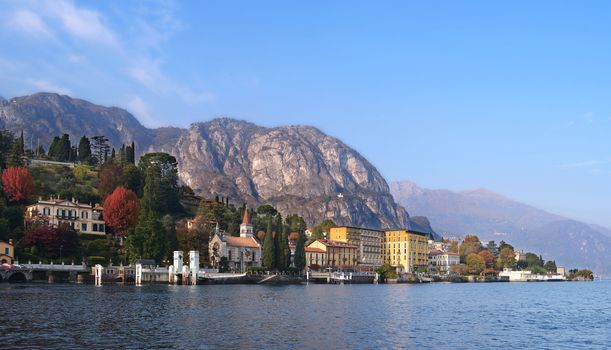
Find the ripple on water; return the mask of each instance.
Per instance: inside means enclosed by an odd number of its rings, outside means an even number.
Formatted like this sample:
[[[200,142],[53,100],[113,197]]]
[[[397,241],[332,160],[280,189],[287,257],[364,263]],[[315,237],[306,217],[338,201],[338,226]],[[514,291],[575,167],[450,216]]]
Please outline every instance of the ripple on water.
[[[590,349],[611,348],[611,336],[608,327],[611,321],[611,281],[589,283],[561,283],[475,284],[303,286],[147,286],[31,285],[0,284],[0,315],[10,315],[0,334],[1,348],[54,348],[61,349],[84,348],[273,348],[284,349],[303,348],[326,349],[434,348],[449,349],[488,348],[493,347],[555,349],[561,348]]]

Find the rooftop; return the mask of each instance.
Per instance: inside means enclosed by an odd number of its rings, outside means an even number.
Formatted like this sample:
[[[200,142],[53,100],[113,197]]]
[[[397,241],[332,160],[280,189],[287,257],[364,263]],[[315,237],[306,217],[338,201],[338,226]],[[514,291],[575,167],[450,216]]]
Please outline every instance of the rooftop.
[[[260,245],[257,240],[253,237],[237,237],[224,235],[224,239],[227,244],[228,245],[236,247],[260,248]]]

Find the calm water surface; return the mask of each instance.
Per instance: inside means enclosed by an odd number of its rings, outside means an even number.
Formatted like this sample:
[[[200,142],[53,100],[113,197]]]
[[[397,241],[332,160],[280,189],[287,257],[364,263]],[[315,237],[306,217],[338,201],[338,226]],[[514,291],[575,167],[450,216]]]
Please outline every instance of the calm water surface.
[[[523,283],[469,284],[394,285],[218,286],[118,286],[10,284],[0,284],[0,315],[3,321],[0,333],[0,348],[55,348],[59,349],[86,348],[311,348],[319,349],[437,348],[443,349],[502,348],[581,349],[611,348],[611,281],[588,283]]]

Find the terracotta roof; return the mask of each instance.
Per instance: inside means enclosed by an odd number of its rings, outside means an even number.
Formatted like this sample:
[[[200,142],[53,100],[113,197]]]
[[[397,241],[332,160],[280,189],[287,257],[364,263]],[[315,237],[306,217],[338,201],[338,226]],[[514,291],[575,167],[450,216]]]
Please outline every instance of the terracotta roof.
[[[252,237],[243,237],[225,236],[225,241],[228,245],[236,247],[242,247],[259,248],[260,246],[258,242]]]
[[[333,241],[321,239],[317,240],[317,241],[323,244],[328,247],[344,247],[357,249],[358,247],[355,246],[344,242],[338,241]]]
[[[242,224],[246,224],[244,225],[250,224],[248,210],[249,209],[245,208],[243,220]]]
[[[305,252],[320,253],[325,253],[325,251],[319,248],[313,248],[315,247],[309,248],[311,247],[305,247]]]

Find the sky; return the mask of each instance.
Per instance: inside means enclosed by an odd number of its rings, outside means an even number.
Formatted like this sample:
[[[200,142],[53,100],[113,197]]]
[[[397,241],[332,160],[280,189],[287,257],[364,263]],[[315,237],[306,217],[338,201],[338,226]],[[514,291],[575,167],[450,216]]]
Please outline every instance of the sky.
[[[308,124],[339,138],[365,156],[390,181],[408,179],[424,187],[456,190],[486,188],[554,213],[611,228],[611,95],[611,4],[607,1],[238,1],[12,1],[0,0],[0,96],[7,98],[43,91],[56,92],[130,110],[146,127],[181,126],[222,116],[247,120],[265,126]]]

